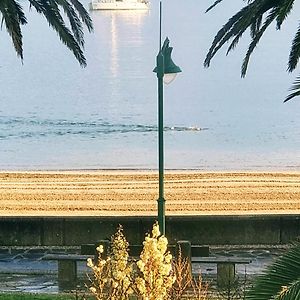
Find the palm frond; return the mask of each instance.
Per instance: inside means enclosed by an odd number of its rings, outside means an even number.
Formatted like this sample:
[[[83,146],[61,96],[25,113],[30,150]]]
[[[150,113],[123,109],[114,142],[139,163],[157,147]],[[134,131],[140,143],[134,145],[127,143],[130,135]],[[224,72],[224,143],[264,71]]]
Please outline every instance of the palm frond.
[[[288,67],[288,71],[291,72],[295,69],[298,63],[300,55],[300,25],[293,40],[289,56]]]
[[[57,3],[62,6],[69,20],[71,27],[72,31],[77,42],[83,47],[84,45],[84,35],[83,31],[82,24],[73,7],[68,1],[64,0],[57,0]]]
[[[256,18],[255,22],[252,23],[250,28],[250,32],[251,38],[254,38],[258,31],[260,30],[262,22],[262,15],[261,15]]]
[[[0,6],[0,12],[2,15],[2,25],[5,24],[6,29],[12,40],[15,49],[18,56],[23,60],[23,38],[21,29],[21,25],[27,24],[27,21],[25,15],[23,12],[22,8],[19,3],[14,0],[8,0],[4,1],[1,1]]]
[[[300,96],[300,77],[299,75],[293,84],[292,88],[289,90],[293,92],[289,94],[284,101],[285,102],[286,102],[297,96]]]
[[[300,279],[293,281],[289,286],[283,286],[282,289],[276,297],[275,300],[299,300],[300,298]]]
[[[217,5],[223,1],[224,0],[217,0],[213,3],[215,4],[213,4],[208,8],[207,9],[205,12],[207,13],[208,12],[211,10]]]
[[[228,21],[218,32],[215,37],[207,54],[203,65],[208,68],[212,59],[220,48],[231,38],[234,36],[247,29],[247,25],[245,26],[246,22],[244,20],[252,15],[253,17],[253,13],[252,9],[254,8],[247,6],[242,9],[228,20]]]
[[[241,70],[241,75],[243,78],[246,74],[250,58],[255,48],[263,35],[265,31],[272,22],[276,17],[276,9],[274,9],[269,15],[264,23],[264,24],[261,29],[257,32],[252,41],[250,44],[243,62]]]
[[[92,20],[86,9],[83,6],[78,0],[70,0],[70,1],[75,8],[78,13],[78,14],[82,21],[86,26],[89,32],[92,32],[93,30],[93,25]]]
[[[235,46],[236,47],[244,32],[243,30],[242,32],[241,32],[237,35],[236,36],[233,40],[228,48],[226,55],[228,55],[230,51],[234,50]]]
[[[234,50],[245,31],[250,27],[250,33],[252,38],[256,38],[255,37],[259,30],[261,23],[262,19],[262,15],[258,16],[254,19],[253,18],[253,11],[248,12],[248,17],[246,17],[242,18],[240,22],[237,22],[235,26],[236,26],[239,31],[235,36],[235,37],[228,48],[226,55],[228,55],[230,51]]]
[[[276,21],[277,19],[277,28],[280,29],[282,24],[289,14],[293,8],[294,2],[296,0],[286,0],[280,7],[278,15]]]
[[[291,248],[280,257],[260,276],[256,279],[253,286],[250,290],[246,295],[246,300],[267,300],[274,299],[274,297],[282,292],[282,287],[285,286],[289,287],[295,284],[295,280],[299,280],[300,268],[300,242],[296,242]]]
[[[81,66],[86,66],[86,60],[84,56],[80,44],[76,40],[67,26],[66,26],[61,14],[56,0],[28,0],[31,4],[36,10],[39,13],[43,14],[47,20],[50,26],[57,32],[59,36],[61,41],[71,50],[76,58],[79,62]]]
[[[250,43],[241,67],[241,76],[244,77],[247,71],[251,55],[268,27],[274,22],[279,30],[294,7],[295,0],[243,0],[247,2],[247,5],[240,10],[229,19],[217,33],[213,40],[204,60],[204,66],[209,67],[212,59],[223,46],[227,42],[231,41],[226,54],[233,50],[237,45],[247,29],[250,29],[250,35],[252,39]],[[300,26],[299,26],[293,40],[289,56],[288,65],[288,71],[291,72],[297,67],[300,57]],[[285,102],[297,96],[300,96],[300,88],[299,77],[292,87],[292,93],[288,95],[284,102]],[[209,11],[219,3],[223,0],[217,0],[206,10]]]
[[[232,38],[235,39],[229,47],[228,52],[234,49],[243,33],[249,28],[252,29],[251,34],[255,35],[257,31],[261,24],[263,15],[272,8],[276,7],[275,3],[280,0],[275,1],[273,0],[255,0],[251,1],[249,0],[248,5],[244,7],[228,20],[228,21],[218,32],[215,37],[207,54],[204,62],[204,66],[207,67],[209,66],[212,59],[224,44]]]

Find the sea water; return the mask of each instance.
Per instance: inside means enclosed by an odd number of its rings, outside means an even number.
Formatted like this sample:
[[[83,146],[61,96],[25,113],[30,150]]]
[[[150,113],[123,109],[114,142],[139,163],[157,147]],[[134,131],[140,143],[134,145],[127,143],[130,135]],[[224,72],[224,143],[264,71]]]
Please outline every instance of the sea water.
[[[153,70],[159,45],[159,4],[157,0],[152,0],[150,10],[145,12],[129,11],[90,11],[94,24],[94,32],[85,34],[85,53],[88,65],[82,69],[72,55],[60,41],[44,19],[28,7],[28,2],[23,2],[29,23],[23,27],[24,37],[24,64],[16,56],[5,28],[0,33],[0,170],[105,169],[125,168],[132,169],[157,169],[157,80]],[[246,78],[240,79],[240,66],[250,40],[247,33],[235,51],[226,57],[224,48],[216,57],[208,70],[203,67],[205,56],[218,29],[243,5],[244,1],[225,1],[209,13],[205,14],[205,9],[214,1],[178,0],[163,0],[162,26],[163,38],[168,36],[173,49],[173,59],[183,70],[172,84],[164,87],[165,167],[169,169],[234,170],[300,170],[300,102],[297,98],[283,105],[283,101],[297,73],[286,74],[288,54],[292,40],[298,25],[297,6],[280,32],[274,26],[268,30],[252,56]],[[82,3],[88,8],[88,0]]]

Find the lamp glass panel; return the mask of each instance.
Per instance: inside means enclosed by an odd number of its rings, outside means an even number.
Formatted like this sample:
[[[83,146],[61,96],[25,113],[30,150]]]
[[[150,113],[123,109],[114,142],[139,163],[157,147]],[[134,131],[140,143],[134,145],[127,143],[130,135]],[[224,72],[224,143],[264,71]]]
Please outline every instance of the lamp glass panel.
[[[163,80],[165,84],[169,84],[176,78],[177,74],[178,73],[166,73],[165,75],[164,73]]]

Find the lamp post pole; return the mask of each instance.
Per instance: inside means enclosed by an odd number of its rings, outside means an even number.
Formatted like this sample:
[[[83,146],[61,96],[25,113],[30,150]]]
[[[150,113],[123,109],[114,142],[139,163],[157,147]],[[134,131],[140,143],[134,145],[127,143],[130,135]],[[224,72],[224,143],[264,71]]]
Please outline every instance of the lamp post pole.
[[[159,227],[161,234],[165,235],[165,210],[164,187],[164,142],[163,107],[163,87],[164,65],[164,56],[161,48],[157,57],[157,67],[158,89],[158,150],[159,172],[159,187],[158,208],[158,221]]]
[[[158,83],[158,153],[159,175],[159,196],[157,201],[158,203],[158,223],[161,234],[165,236],[165,210],[164,187],[164,136],[163,101],[163,85],[164,81],[167,84],[171,82],[175,79],[177,73],[181,72],[181,69],[172,61],[171,57],[172,47],[169,47],[169,40],[170,39],[166,38],[162,46],[161,43],[162,14],[162,1],[160,1],[160,12],[159,45],[159,52],[156,58],[156,66],[153,71],[157,73]]]

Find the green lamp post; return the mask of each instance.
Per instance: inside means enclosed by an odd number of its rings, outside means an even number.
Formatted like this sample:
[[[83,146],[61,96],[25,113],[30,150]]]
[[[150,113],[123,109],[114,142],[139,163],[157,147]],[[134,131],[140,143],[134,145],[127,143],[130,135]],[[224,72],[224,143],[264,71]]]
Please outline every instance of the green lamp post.
[[[159,187],[158,208],[158,221],[159,227],[161,234],[165,235],[165,210],[164,187],[164,140],[163,133],[164,129],[163,120],[163,83],[169,84],[174,80],[176,76],[181,70],[172,60],[171,55],[173,48],[169,46],[170,39],[166,38],[161,48],[161,41],[160,44],[160,49],[156,59],[156,66],[153,72],[157,73],[158,83],[158,153],[159,175]],[[161,1],[160,3],[160,42],[161,40]]]

